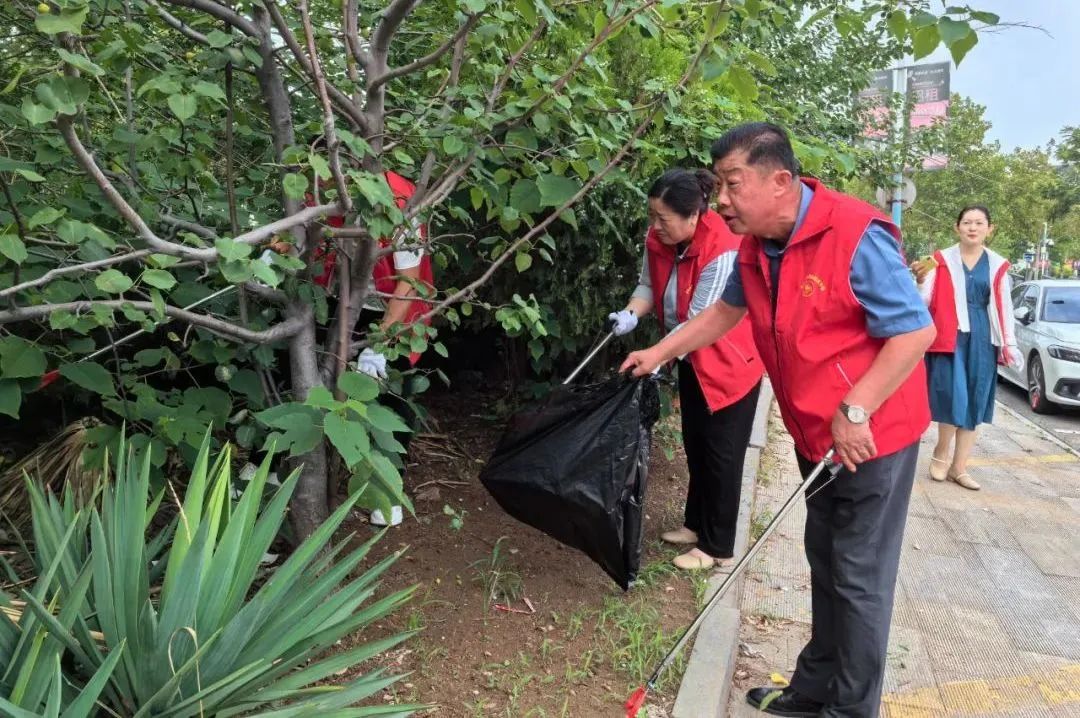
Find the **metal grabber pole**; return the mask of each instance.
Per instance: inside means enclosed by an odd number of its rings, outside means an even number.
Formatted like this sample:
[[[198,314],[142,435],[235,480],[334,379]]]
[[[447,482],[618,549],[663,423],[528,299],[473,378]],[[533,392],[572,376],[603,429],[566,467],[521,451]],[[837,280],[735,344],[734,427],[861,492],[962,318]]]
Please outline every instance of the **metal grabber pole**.
[[[673,647],[664,657],[651,675],[646,684],[636,689],[625,704],[627,718],[635,718],[643,705],[649,692],[654,690],[659,679],[685,645],[699,629],[708,613],[716,606],[762,548],[767,540],[800,498],[823,472],[829,469],[831,476],[822,484],[822,488],[834,479],[840,467],[830,468],[835,451],[831,448],[823,459],[803,481],[782,506],[760,536],[737,562],[709,601],[704,606]]]

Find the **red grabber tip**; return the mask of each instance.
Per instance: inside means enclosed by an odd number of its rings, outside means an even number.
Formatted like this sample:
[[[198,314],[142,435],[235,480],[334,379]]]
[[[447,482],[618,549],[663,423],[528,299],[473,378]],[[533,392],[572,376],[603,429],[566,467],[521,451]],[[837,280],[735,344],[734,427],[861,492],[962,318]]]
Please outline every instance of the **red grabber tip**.
[[[56,380],[60,375],[59,370],[53,370],[48,372],[42,376],[40,385],[38,389],[42,389],[48,386]]]
[[[647,694],[646,688],[642,686],[636,689],[632,695],[628,699],[625,704],[626,712],[626,718],[636,718],[640,709],[643,707]]]

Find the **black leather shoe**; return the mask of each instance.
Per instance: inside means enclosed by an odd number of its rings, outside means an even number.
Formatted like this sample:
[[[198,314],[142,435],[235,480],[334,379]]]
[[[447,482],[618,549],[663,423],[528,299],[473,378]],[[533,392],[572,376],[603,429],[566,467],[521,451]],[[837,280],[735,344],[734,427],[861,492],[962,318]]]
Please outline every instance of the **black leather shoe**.
[[[781,690],[775,687],[758,687],[747,691],[747,702],[751,705],[768,714],[793,718],[816,718],[820,713],[824,705],[800,694],[790,687]],[[779,690],[780,694],[763,709],[761,707],[766,698]]]

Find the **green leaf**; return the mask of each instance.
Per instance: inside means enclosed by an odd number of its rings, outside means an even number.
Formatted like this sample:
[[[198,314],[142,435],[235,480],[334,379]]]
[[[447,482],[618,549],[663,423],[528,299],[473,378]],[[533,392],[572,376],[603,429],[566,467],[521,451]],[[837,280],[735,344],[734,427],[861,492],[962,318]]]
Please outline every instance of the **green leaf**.
[[[220,49],[229,45],[232,41],[232,36],[229,34],[216,29],[215,29],[206,34],[207,41],[210,46],[216,49]]]
[[[57,227],[56,232],[59,239],[70,244],[75,244],[81,241],[87,237],[87,225],[81,221],[70,219],[64,219]]]
[[[281,277],[275,272],[271,266],[267,264],[259,258],[254,258],[248,263],[248,267],[254,277],[258,280],[271,287],[277,287],[281,281]]]
[[[978,41],[978,34],[972,31],[970,34],[954,42],[949,49],[955,63],[959,65],[969,51],[974,48]]]
[[[905,14],[902,10],[895,10],[889,14],[886,22],[889,31],[897,42],[903,42],[907,32],[907,18]]]
[[[62,48],[57,48],[56,50],[61,59],[69,64],[90,75],[96,77],[104,75],[105,71],[99,66],[83,55],[70,52]]]
[[[326,180],[332,176],[328,160],[319,154],[313,152],[308,155],[309,164],[315,172],[319,179]]]
[[[178,283],[173,275],[166,271],[158,269],[146,269],[142,275],[142,281],[153,287],[163,290],[168,290],[173,288]]]
[[[39,210],[30,217],[27,223],[27,227],[31,229],[42,225],[49,224],[64,216],[67,210],[47,207]]]
[[[520,212],[530,214],[537,212],[541,209],[541,197],[539,189],[536,182],[530,179],[523,178],[516,181],[511,189],[509,197],[510,204]]]
[[[470,13],[477,14],[484,11],[487,6],[487,0],[462,0],[463,7]]]
[[[287,173],[283,179],[283,187],[287,197],[298,200],[303,199],[308,188],[309,184],[308,179],[305,175],[297,173]]]
[[[120,294],[128,290],[133,286],[133,282],[130,277],[115,269],[109,269],[95,277],[95,285],[102,291],[111,294]]]
[[[45,105],[34,103],[29,96],[24,96],[21,108],[21,113],[26,120],[32,125],[38,125],[53,121],[57,114],[56,110]]]
[[[324,422],[324,429],[327,437],[345,461],[347,466],[351,468],[355,466],[370,455],[370,441],[365,428],[361,423],[347,420],[334,413],[327,413]]]
[[[240,260],[245,259],[252,253],[252,246],[248,244],[234,241],[228,238],[218,238],[215,242],[215,247],[221,257],[226,260]]]
[[[60,374],[65,378],[81,388],[105,396],[116,396],[116,391],[112,375],[102,366],[94,362],[85,361],[77,363],[62,365],[59,369]]]
[[[927,56],[935,50],[940,42],[939,28],[935,25],[929,25],[921,28],[915,32],[913,40],[913,57],[917,60]]]
[[[35,26],[41,32],[48,35],[55,35],[61,33],[71,33],[76,35],[80,34],[82,26],[88,14],[89,6],[85,6],[75,9],[62,8],[58,13],[37,13],[35,20]]]
[[[446,153],[452,155],[457,155],[464,151],[465,145],[463,141],[458,137],[454,135],[448,135],[443,138],[443,148]]]
[[[44,353],[35,345],[19,337],[10,336],[0,340],[0,376],[7,378],[40,378],[46,371],[46,359]]]
[[[745,99],[752,102],[757,99],[759,93],[758,84],[752,73],[740,66],[733,66],[728,71],[728,78],[736,92]]]
[[[409,428],[396,413],[385,407],[379,404],[370,404],[368,408],[366,420],[375,428],[381,431],[388,432],[411,432]]]
[[[985,11],[970,10],[971,18],[988,25],[997,25],[1000,21],[1000,16],[994,13]]]
[[[0,237],[0,254],[6,257],[16,264],[21,264],[27,257],[27,251],[23,242],[17,235],[7,234],[2,234]]]
[[[518,252],[515,258],[515,265],[519,273],[524,272],[531,267],[533,261],[531,255],[526,252]]]
[[[17,419],[19,415],[22,395],[18,380],[11,379],[0,379],[0,413],[5,414]]]
[[[941,17],[938,22],[938,29],[941,40],[947,47],[951,47],[954,43],[973,33],[973,31],[967,22],[954,20],[948,17]]]
[[[197,108],[197,101],[195,95],[184,93],[171,94],[167,99],[167,103],[170,109],[179,120],[183,122],[195,115]]]
[[[77,113],[80,105],[89,98],[89,87],[85,81],[78,77],[53,75],[48,81],[38,84],[35,89],[35,95],[42,104],[60,114],[73,115]]]
[[[552,174],[546,174],[539,177],[536,183],[540,193],[541,207],[555,207],[560,206],[570,199],[579,191],[580,187],[573,179]]]
[[[198,81],[192,84],[192,89],[196,94],[213,99],[222,101],[226,101],[227,97],[222,89],[219,85],[205,81]]]
[[[378,383],[372,378],[360,372],[349,371],[342,374],[338,380],[338,388],[351,399],[361,402],[370,402],[377,398],[380,392]]]
[[[45,177],[35,171],[24,168],[16,168],[15,172],[29,181],[37,183],[46,181]]]
[[[325,409],[334,411],[341,407],[342,403],[337,401],[326,387],[322,386],[315,386],[309,392],[305,401],[305,405],[319,409]]]

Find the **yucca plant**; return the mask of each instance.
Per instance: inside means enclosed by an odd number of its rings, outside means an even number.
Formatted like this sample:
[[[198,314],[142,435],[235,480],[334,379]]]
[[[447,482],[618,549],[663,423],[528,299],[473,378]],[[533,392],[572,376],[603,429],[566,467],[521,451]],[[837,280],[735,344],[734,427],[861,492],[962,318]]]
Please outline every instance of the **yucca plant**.
[[[165,500],[175,504],[176,520],[166,532],[146,538],[160,498],[150,496],[148,455],[140,466],[133,466],[121,448],[113,476],[104,481],[99,502],[73,515],[31,483],[37,563],[56,567],[52,578],[57,594],[70,600],[61,610],[76,613],[70,621],[61,621],[45,598],[23,591],[26,606],[70,652],[74,663],[90,673],[116,659],[102,698],[120,716],[328,716],[409,715],[420,706],[354,706],[400,679],[378,669],[339,685],[322,685],[327,678],[379,655],[412,635],[403,633],[339,653],[328,652],[338,640],[393,612],[409,599],[412,589],[397,592],[365,605],[377,589],[376,580],[401,554],[393,554],[354,579],[351,575],[379,537],[350,550],[351,536],[331,546],[333,535],[356,502],[352,496],[278,568],[265,575],[259,563],[280,530],[300,472],[294,472],[264,505],[262,499],[272,458],[269,454],[234,505],[230,499],[230,456],[228,447],[211,463],[209,437],[203,444],[182,499],[169,487]],[[160,588],[153,579],[158,546],[165,546],[158,567],[165,566]],[[80,582],[90,585],[80,595]]]
[[[61,668],[61,658],[67,649],[58,639],[50,635],[47,628],[34,612],[25,610],[25,605],[15,601],[6,593],[0,590],[0,715],[16,718],[88,718],[98,713],[98,697],[123,651],[123,644],[119,645],[82,686],[63,675]],[[50,588],[63,556],[58,554],[53,563],[40,573],[30,594],[41,606],[47,602],[51,609],[55,608],[61,596]],[[89,586],[88,570],[75,584],[65,604],[53,621],[63,628],[69,628],[76,618],[79,606]],[[74,522],[62,538],[61,548],[67,546],[77,528]]]

